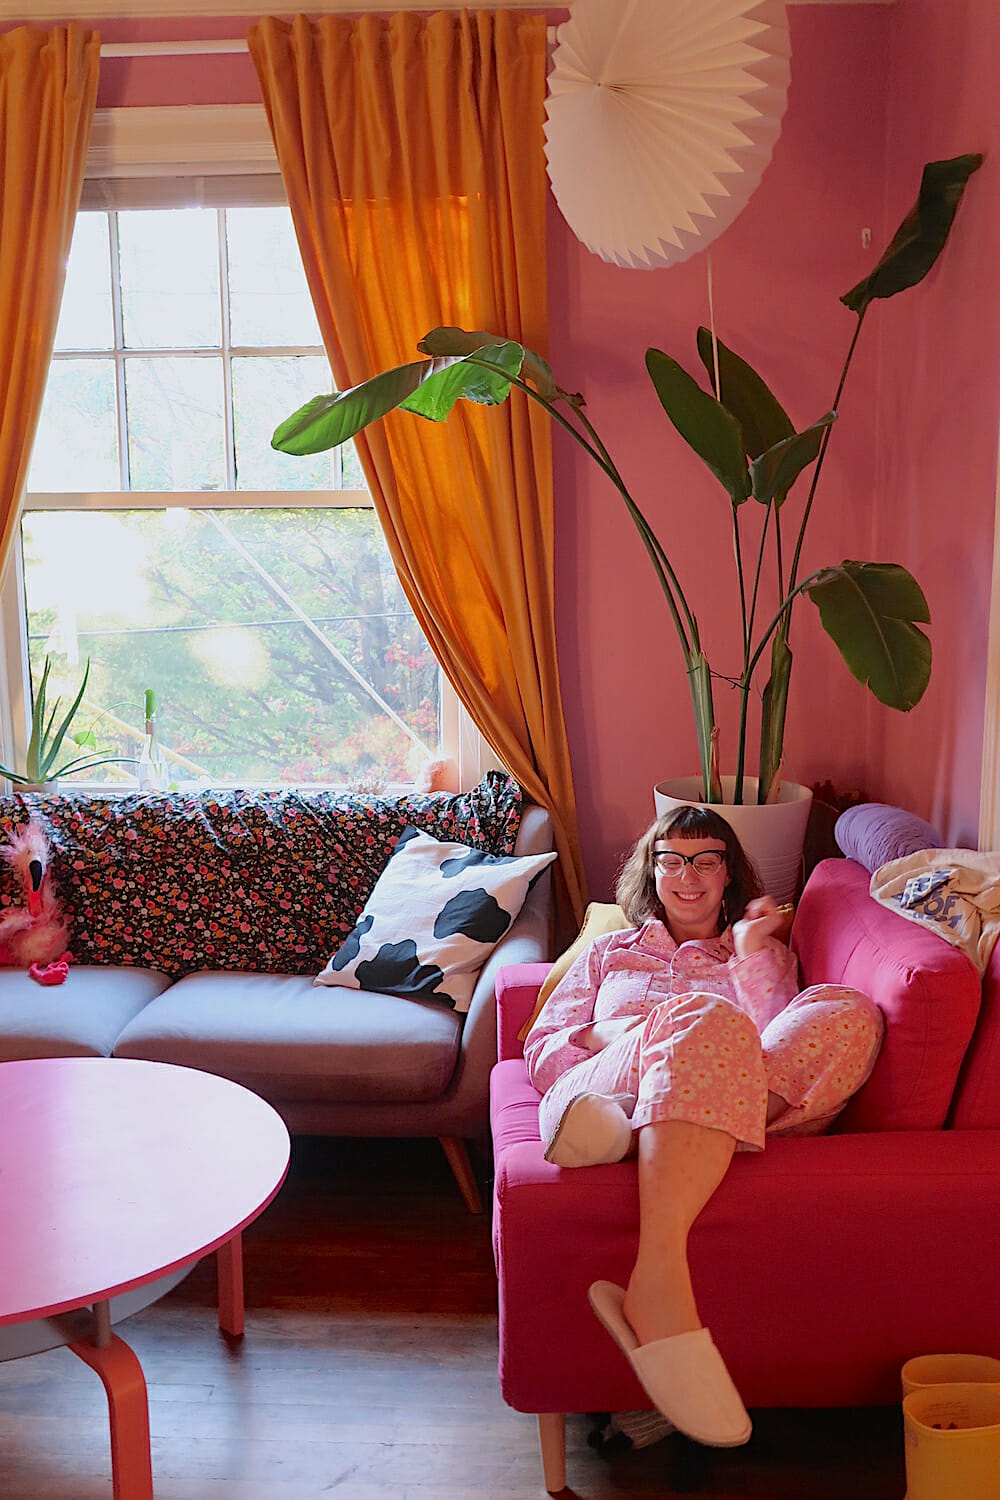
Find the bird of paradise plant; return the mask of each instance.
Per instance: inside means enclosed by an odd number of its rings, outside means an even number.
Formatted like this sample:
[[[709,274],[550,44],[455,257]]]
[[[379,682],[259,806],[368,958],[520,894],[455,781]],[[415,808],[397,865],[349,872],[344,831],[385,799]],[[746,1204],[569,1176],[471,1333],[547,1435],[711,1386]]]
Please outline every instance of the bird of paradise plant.
[[[919,626],[930,622],[928,604],[916,579],[900,564],[846,560],[799,577],[803,545],[820,475],[860,331],[871,304],[921,282],[944,249],[967,180],[982,162],[981,154],[969,154],[925,165],[917,200],[872,272],[839,299],[858,317],[831,409],[799,432],[759,373],[705,328],[698,329],[697,348],[711,387],[706,391],[672,358],[654,347],[646,350],[646,369],[669,420],[726,491],[731,508],[741,623],[742,668],[736,682],[740,706],[734,802],[743,802],[749,706],[759,664],[770,646],[769,674],[762,695],[757,800],[770,800],[781,764],[792,662],[789,639],[794,601],[808,595],[852,674],[885,705],[906,713],[920,701],[930,677],[931,642]],[[649,556],[679,640],[692,699],[705,801],[721,802],[712,670],[702,646],[698,620],[665,550],[586,413],[584,396],[561,389],[544,359],[515,341],[487,332],[437,327],[417,345],[428,358],[390,369],[347,391],[318,396],[279,424],[271,445],[287,454],[313,454],[343,443],[396,408],[439,422],[447,418],[460,398],[491,406],[506,400],[513,387],[538,404],[580,445],[616,488]],[[813,470],[787,565],[782,513],[794,483],[809,469]],[[753,572],[746,565],[740,511],[751,498],[764,509]],[[778,590],[772,614],[761,629],[761,583],[770,536]]]

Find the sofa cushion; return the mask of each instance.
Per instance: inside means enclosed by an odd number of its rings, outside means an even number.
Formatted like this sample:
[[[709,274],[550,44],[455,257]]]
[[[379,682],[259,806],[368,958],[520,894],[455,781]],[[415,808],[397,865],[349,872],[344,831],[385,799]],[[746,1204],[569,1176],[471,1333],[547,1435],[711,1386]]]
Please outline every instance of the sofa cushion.
[[[530,1015],[524,1022],[518,1033],[523,1041],[527,1034],[551,993],[579,955],[598,937],[606,933],[626,929],[632,925],[618,904],[589,903],[586,908],[583,922],[576,937],[568,948],[554,960],[538,993],[537,999]]]
[[[84,1056],[110,1057],[117,1037],[123,1028],[170,985],[164,973],[132,967],[90,966],[72,965],[63,985],[42,987],[21,970],[0,969],[0,1061],[45,1057]]]
[[[445,1091],[456,1069],[463,1019],[439,1004],[347,989],[332,991],[314,987],[311,977],[203,972],[184,977],[150,1004],[126,1026],[114,1049],[115,1056],[147,1059],[195,1067],[221,1074],[273,1100],[412,1102],[435,1099]]]
[[[56,890],[73,919],[70,947],[79,962],[156,967],[175,978],[204,968],[314,975],[352,928],[404,828],[408,823],[441,838],[454,838],[496,855],[512,853],[521,813],[521,788],[503,772],[488,772],[479,786],[464,794],[407,794],[391,798],[286,790],[243,790],[94,797],[37,794],[0,798],[0,844],[33,814],[45,829],[54,849],[53,874]],[[20,903],[21,895],[14,870],[0,860],[0,907]]]
[[[837,819],[834,829],[835,841],[844,854],[872,873],[883,865],[909,854],[943,846],[943,838],[933,826],[902,808],[880,803],[861,803],[846,809]]]
[[[828,982],[850,985],[871,996],[885,1017],[885,1036],[871,1076],[842,1112],[835,1128],[842,1131],[937,1129],[944,1124],[965,1052],[975,1027],[981,999],[980,977],[969,959],[931,932],[914,925],[869,897],[869,873],[853,860],[828,860],[815,867],[798,905],[791,942],[799,958],[804,986]]]
[[[523,857],[497,857],[460,843],[444,842],[410,827],[404,829],[393,853],[360,914],[356,926],[315,979],[318,986],[351,988],[436,1001],[461,1012],[467,1012],[480,969],[517,917],[533,881],[558,857],[554,851]]]

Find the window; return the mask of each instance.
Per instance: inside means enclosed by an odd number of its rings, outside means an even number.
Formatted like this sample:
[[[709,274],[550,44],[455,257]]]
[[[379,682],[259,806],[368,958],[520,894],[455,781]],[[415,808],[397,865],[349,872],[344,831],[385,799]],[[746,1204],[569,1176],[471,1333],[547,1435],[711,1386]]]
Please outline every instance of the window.
[[[456,753],[442,738],[442,723],[455,724],[454,704],[442,703],[442,676],[397,580],[352,447],[313,459],[294,459],[270,450],[270,434],[280,420],[331,381],[286,206],[91,208],[78,216],[52,365],[27,486],[18,574],[30,676],[36,684],[49,654],[53,686],[70,702],[87,660],[92,662],[84,709],[73,728],[91,729],[101,753],[134,758],[142,741],[144,690],[156,692],[159,730],[173,785],[406,782],[429,754]],[[108,788],[135,786],[134,765],[110,765],[87,775]]]

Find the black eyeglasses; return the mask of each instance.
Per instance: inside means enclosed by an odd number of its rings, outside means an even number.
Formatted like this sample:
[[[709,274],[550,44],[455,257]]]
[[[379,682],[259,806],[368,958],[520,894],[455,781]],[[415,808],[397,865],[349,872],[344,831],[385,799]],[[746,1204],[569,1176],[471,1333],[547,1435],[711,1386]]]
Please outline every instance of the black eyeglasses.
[[[657,869],[666,874],[677,875],[682,872],[686,864],[691,864],[699,875],[709,875],[717,873],[725,862],[725,852],[716,850],[701,851],[693,855],[687,855],[674,851],[653,850],[652,858]]]

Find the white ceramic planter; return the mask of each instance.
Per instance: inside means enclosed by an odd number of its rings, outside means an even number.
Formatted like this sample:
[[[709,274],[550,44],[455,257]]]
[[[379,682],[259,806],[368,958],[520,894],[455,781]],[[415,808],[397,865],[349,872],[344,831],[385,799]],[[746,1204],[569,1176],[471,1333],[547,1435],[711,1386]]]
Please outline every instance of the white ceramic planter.
[[[693,776],[659,782],[653,789],[657,817],[679,806],[692,804],[710,808],[730,823],[745,850],[756,866],[765,890],[779,903],[793,901],[797,892],[806,829],[812,797],[811,789],[796,783],[782,782],[778,802],[761,806],[756,803],[757,778],[744,777],[744,804],[734,806],[731,801],[735,785],[735,776],[722,776],[724,803],[711,805],[700,800],[701,777]]]

